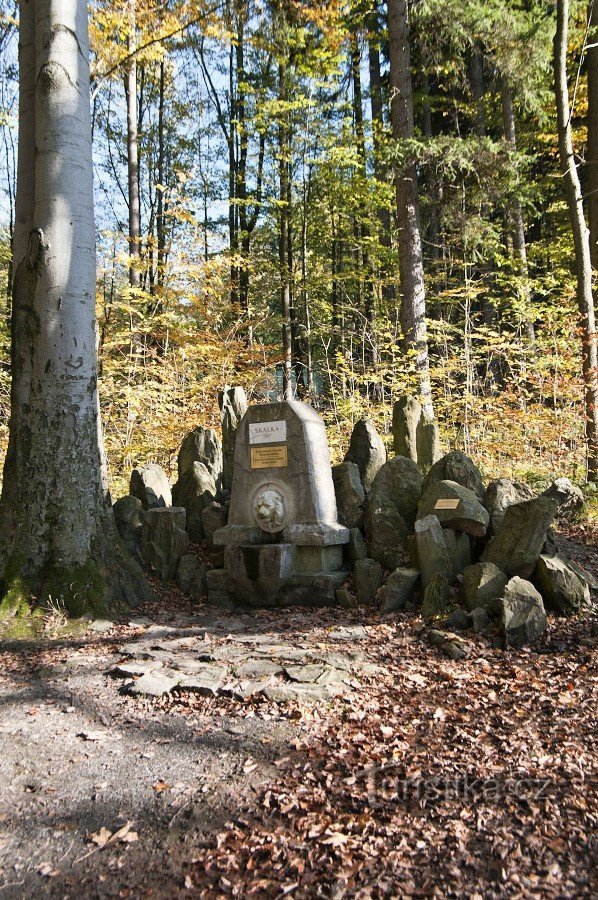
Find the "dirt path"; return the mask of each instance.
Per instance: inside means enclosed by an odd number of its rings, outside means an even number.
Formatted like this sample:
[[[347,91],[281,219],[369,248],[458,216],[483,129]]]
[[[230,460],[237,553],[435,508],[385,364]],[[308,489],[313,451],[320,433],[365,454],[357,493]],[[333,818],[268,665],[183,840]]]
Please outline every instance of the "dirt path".
[[[453,662],[429,645],[420,618],[358,610],[262,612],[252,618],[219,616],[209,609],[184,607],[180,597],[170,593],[156,606],[140,612],[148,618],[64,642],[4,645],[1,649],[0,786],[0,897],[371,897],[436,896],[589,897],[595,892],[596,760],[596,621],[551,620],[549,630],[535,650],[494,650],[490,638],[466,633],[470,656]],[[243,698],[236,688],[213,695],[176,689],[162,697],[144,698],[126,692],[135,680],[107,674],[119,663],[126,665],[153,645],[162,654],[183,635],[192,642],[170,650],[205,661],[226,658],[233,674],[244,658],[258,660],[260,644],[280,660],[293,649],[308,656],[301,665],[342,669],[346,653],[357,660],[351,683],[323,698],[275,700],[262,690]],[[277,672],[275,683],[300,684]],[[172,671],[171,658],[160,656],[160,664]]]

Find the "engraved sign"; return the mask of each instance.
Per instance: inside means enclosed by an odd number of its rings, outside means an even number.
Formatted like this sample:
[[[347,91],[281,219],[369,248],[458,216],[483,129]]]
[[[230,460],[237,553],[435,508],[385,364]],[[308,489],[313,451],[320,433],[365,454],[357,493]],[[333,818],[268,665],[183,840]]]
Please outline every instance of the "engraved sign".
[[[288,463],[287,446],[260,446],[251,448],[251,469],[274,468],[279,468],[286,467]]]
[[[458,498],[452,499],[446,498],[446,499],[438,499],[433,509],[442,510],[454,510],[458,508],[460,501]]]
[[[249,423],[249,440],[250,444],[280,443],[286,441],[287,435],[287,424],[285,420],[272,421],[261,423]]]

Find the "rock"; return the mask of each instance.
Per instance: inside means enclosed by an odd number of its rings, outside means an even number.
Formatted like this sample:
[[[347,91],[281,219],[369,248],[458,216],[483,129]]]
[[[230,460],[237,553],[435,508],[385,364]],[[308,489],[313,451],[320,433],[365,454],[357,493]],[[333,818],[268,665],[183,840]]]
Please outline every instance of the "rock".
[[[367,557],[367,546],[361,531],[359,528],[352,528],[350,531],[349,542],[347,546],[347,555],[350,562],[353,563],[359,559],[363,559]]]
[[[435,515],[443,526],[469,534],[475,537],[482,537],[486,532],[489,522],[489,515],[487,511],[482,505],[474,492],[456,482],[445,480],[441,480],[430,485],[424,492],[418,507],[418,518],[424,518],[429,515]]]
[[[446,546],[443,535],[443,530],[436,516],[431,515],[415,522],[415,532],[417,547],[417,553],[423,588],[426,589],[436,575],[441,576],[450,582],[453,577],[454,567]]]
[[[547,622],[542,597],[532,584],[520,577],[516,576],[511,578],[506,587],[501,602],[501,623],[502,635],[505,646],[520,647],[527,643],[532,643],[546,630]]]
[[[550,556],[541,555],[537,564],[534,581],[542,595],[546,609],[562,616],[569,616],[574,615],[591,604],[589,584],[574,570],[568,561],[559,556]]]
[[[202,671],[196,674],[185,676],[180,680],[176,686],[178,691],[185,691],[205,696],[213,696],[223,689],[226,679],[226,673],[220,668],[215,667],[213,668],[206,666]]]
[[[547,531],[545,541],[542,548],[542,554],[549,556],[554,556],[558,555],[558,546],[556,532],[551,526]]]
[[[490,516],[490,525],[489,532],[494,535],[501,527],[505,511],[509,506],[535,498],[535,492],[525,484],[504,479],[498,479],[490,482],[485,492],[484,505]]]
[[[140,549],[142,528],[145,520],[145,513],[141,500],[137,497],[129,494],[116,501],[113,506],[114,517],[119,534],[129,553],[141,563],[141,556]]]
[[[184,508],[176,507],[156,508],[148,510],[142,532],[142,543],[141,547],[142,557],[145,564],[155,569],[162,580],[170,580],[175,578],[180,558],[187,549],[189,541],[185,528],[186,513]]]
[[[179,478],[173,489],[173,501],[177,506],[184,507],[186,511],[186,528],[192,542],[199,543],[203,540],[204,534],[202,515],[204,508],[213,502],[216,494],[216,485],[213,477],[205,465],[199,462],[195,462]]]
[[[468,630],[472,625],[472,614],[460,608],[458,608],[453,610],[448,620],[448,625],[452,628],[459,630]]]
[[[386,584],[386,594],[381,608],[382,612],[388,612],[404,608],[406,603],[413,599],[418,582],[420,578],[420,573],[416,569],[404,568],[396,568],[389,577]]]
[[[407,540],[409,536],[409,529],[396,507],[390,500],[380,497],[369,499],[367,506],[366,521],[366,531],[368,543],[368,551],[371,557],[379,562],[386,569],[392,570],[403,564],[407,556]]]
[[[137,680],[126,686],[126,692],[135,696],[148,696],[157,697],[169,692],[178,684],[182,677],[177,677],[156,672],[143,675]]]
[[[337,589],[336,594],[336,599],[339,606],[346,609],[350,608],[354,605],[352,597],[348,589],[343,587]]]
[[[484,550],[481,558],[482,562],[492,562],[508,575],[518,575],[526,577],[532,574],[546,539],[547,531],[553,520],[558,509],[559,501],[553,497],[542,495],[537,498],[510,506],[506,509],[500,529],[491,539]]]
[[[487,610],[482,607],[476,607],[471,612],[473,628],[476,633],[482,632],[489,628],[491,621]]]
[[[358,467],[363,487],[366,493],[369,491],[375,476],[380,468],[386,461],[386,449],[382,440],[371,421],[366,419],[361,419],[356,423],[351,436],[349,448],[344,461],[355,463]]]
[[[245,390],[239,386],[225,388],[218,396],[222,433],[222,443],[223,485],[224,489],[231,490],[232,482],[237,427],[247,410],[248,406]]]
[[[428,640],[431,646],[438,648],[447,657],[452,660],[459,660],[467,658],[470,652],[470,648],[466,641],[454,634],[445,632],[435,629],[428,630]]]
[[[177,584],[181,591],[186,594],[190,593],[192,584],[199,565],[198,559],[195,554],[182,554],[179,562],[176,577]]]
[[[469,566],[464,571],[461,586],[461,595],[467,609],[471,610],[481,607],[492,613],[498,611],[498,602],[502,595],[509,579],[505,573],[492,563],[484,562]]]
[[[568,560],[569,567],[588,584],[590,591],[598,591],[598,579],[597,577],[574,561]]]
[[[197,426],[184,439],[178,452],[178,474],[180,482],[183,475],[191,469],[194,463],[198,462],[204,465],[214,480],[217,490],[222,489],[222,469],[223,465],[221,444],[214,429]]]
[[[455,578],[460,573],[472,563],[471,550],[471,544],[469,535],[463,532],[458,532],[454,531],[450,528],[443,528],[443,537],[448,551],[453,563],[453,574]]]
[[[170,485],[167,477],[162,467],[155,463],[148,463],[133,470],[130,479],[130,494],[139,499],[144,509],[163,507],[168,507],[172,505],[172,498]]]
[[[431,468],[440,458],[440,444],[438,427],[435,421],[427,419],[423,414],[417,426],[416,436],[417,454],[417,461],[419,466],[423,473],[427,473]]]
[[[418,459],[417,450],[417,427],[423,415],[423,410],[418,400],[412,396],[403,396],[394,403],[393,407],[392,424],[393,444],[395,454],[412,460],[417,463]]]
[[[223,527],[227,524],[228,516],[228,509],[222,504],[214,501],[205,505],[201,512],[201,522],[204,535],[209,544],[213,544],[213,536],[216,530]]]
[[[358,466],[354,463],[346,461],[331,468],[338,513],[338,521],[343,525],[349,528],[360,528],[363,523],[365,504],[365,492],[362,484]]]
[[[355,590],[359,604],[370,604],[374,602],[376,593],[382,583],[383,572],[382,567],[378,562],[372,559],[362,559],[355,562],[353,573]]]
[[[544,493],[545,496],[551,496],[559,500],[559,508],[557,513],[557,517],[562,520],[573,519],[579,514],[583,507],[584,503],[584,496],[582,490],[571,482],[568,478],[559,478],[554,481]]]
[[[452,451],[444,456],[434,464],[426,476],[423,483],[423,494],[433,484],[439,481],[451,481],[456,482],[474,492],[480,500],[484,500],[485,493],[481,473],[470,458],[459,451]]]
[[[418,505],[421,495],[423,477],[416,463],[404,457],[399,456],[392,459],[382,465],[373,481],[370,491],[369,501],[379,498],[390,501],[396,508],[398,512],[408,527],[412,528],[418,515]]]
[[[449,604],[450,592],[450,583],[444,576],[436,574],[431,580],[425,589],[421,610],[421,614],[424,619],[429,619],[445,613]]]

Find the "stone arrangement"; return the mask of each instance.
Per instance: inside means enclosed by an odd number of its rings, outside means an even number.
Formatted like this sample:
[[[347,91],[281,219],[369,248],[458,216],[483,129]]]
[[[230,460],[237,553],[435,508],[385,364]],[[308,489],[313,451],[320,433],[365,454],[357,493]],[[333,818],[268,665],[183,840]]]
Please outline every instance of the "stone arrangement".
[[[533,642],[546,628],[546,612],[569,617],[589,606],[597,583],[590,574],[558,554],[551,526],[555,519],[578,509],[583,502],[582,492],[566,479],[558,479],[538,496],[526,485],[499,478],[486,485],[474,462],[458,450],[439,457],[437,428],[414,397],[402,397],[394,403],[392,428],[395,457],[387,458],[386,446],[370,420],[357,421],[344,462],[331,468],[324,425],[313,409],[299,402],[248,405],[243,389],[233,386],[219,394],[223,443],[213,430],[199,426],[184,438],[178,456],[178,479],[172,490],[163,469],[152,463],[133,470],[129,495],[113,504],[117,526],[129,553],[165,579],[175,579],[182,591],[218,606],[328,605],[379,604],[383,612],[419,611],[424,619],[455,631],[470,629],[488,634],[507,647]],[[434,628],[430,639],[447,654],[459,659],[465,651],[461,637]],[[204,548],[199,556],[188,543]]]

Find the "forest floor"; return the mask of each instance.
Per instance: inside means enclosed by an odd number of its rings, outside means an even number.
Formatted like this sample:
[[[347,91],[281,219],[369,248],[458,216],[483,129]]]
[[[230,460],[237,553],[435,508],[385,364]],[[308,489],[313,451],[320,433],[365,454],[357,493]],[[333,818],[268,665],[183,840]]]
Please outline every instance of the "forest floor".
[[[0,643],[0,897],[255,897],[596,897],[598,786],[596,775],[598,616],[564,621],[550,617],[548,631],[533,649],[501,650],[486,637],[465,632],[471,655],[453,662],[426,643],[427,630],[418,616],[361,609],[261,611],[252,616],[228,615],[190,602],[175,590],[162,590],[158,601],[136,611],[132,620],[76,636]],[[275,700],[264,696],[209,696],[182,691],[151,699],[128,695],[110,670],[144,645],[159,625],[166,636],[187,637],[243,656],[249,641],[335,656],[353,652],[362,667],[350,689],[324,701]],[[595,573],[598,568],[596,530],[572,529],[560,538],[564,552]]]

